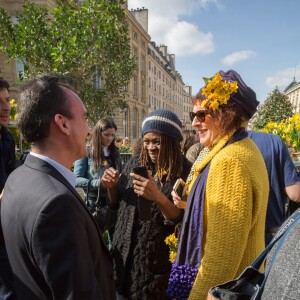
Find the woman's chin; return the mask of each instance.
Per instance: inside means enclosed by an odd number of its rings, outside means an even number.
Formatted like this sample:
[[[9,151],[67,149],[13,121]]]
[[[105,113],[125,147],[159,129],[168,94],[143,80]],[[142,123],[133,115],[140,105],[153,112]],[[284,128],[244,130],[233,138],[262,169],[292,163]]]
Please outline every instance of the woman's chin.
[[[153,164],[156,164],[158,160],[158,157],[151,157],[150,155],[150,158]]]

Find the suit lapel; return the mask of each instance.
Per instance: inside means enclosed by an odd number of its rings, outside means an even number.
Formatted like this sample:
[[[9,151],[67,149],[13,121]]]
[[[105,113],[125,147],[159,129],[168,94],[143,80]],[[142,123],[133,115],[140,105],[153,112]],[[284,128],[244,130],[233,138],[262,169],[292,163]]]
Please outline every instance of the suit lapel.
[[[41,159],[36,157],[29,154],[28,155],[24,163],[27,167],[43,172],[53,177],[59,181],[63,184],[73,193],[76,198],[81,204],[82,206],[87,212],[93,221],[97,229],[101,242],[108,253],[110,253],[109,252],[105,244],[103,239],[102,234],[94,218],[88,209],[81,197],[76,190],[65,178],[60,172],[47,162]]]

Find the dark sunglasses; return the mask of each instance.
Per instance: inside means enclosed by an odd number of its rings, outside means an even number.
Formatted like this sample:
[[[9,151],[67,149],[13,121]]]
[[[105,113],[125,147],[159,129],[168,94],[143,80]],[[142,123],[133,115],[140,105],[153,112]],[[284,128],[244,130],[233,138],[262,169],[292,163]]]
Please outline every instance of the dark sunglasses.
[[[209,111],[205,110],[202,110],[198,111],[196,113],[192,112],[189,113],[191,122],[193,122],[194,118],[197,117],[197,118],[200,122],[204,122],[205,120],[205,118],[208,114],[209,116]]]

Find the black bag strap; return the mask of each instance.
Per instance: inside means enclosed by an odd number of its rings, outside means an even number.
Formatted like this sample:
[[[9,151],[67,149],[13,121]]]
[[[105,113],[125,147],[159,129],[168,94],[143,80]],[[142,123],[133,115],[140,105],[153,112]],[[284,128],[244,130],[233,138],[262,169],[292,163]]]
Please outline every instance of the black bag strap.
[[[269,252],[276,243],[278,240],[282,238],[281,242],[278,245],[274,254],[274,256],[276,255],[280,248],[289,231],[296,225],[299,223],[300,219],[300,209],[298,209],[298,210],[294,212],[294,214],[287,219],[279,229],[275,236],[274,236],[272,240],[262,253],[259,255],[251,265],[254,268],[258,270]]]
[[[86,205],[88,201],[88,197],[90,188],[91,179],[88,179],[87,185],[86,196],[85,194],[85,199]]]
[[[100,192],[101,178],[100,181],[98,188],[97,186],[97,197],[95,203],[97,208],[98,205],[98,207],[101,206],[101,203],[99,203],[100,197]]]

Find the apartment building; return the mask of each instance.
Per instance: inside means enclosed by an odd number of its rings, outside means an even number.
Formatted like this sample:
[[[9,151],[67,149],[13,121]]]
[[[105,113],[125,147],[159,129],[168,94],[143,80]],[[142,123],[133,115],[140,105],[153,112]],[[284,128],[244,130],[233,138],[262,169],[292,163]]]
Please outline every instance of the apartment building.
[[[192,90],[191,86],[184,86],[183,91],[183,114],[182,118],[184,123],[185,123],[186,129],[192,130],[193,129],[192,127],[189,113],[193,110],[192,94]]]
[[[290,102],[291,102],[295,109],[295,112],[299,114],[300,112],[300,82],[297,83],[295,79],[294,77],[294,79],[288,86],[284,91],[284,93],[287,97],[288,96]]]
[[[185,120],[188,128],[192,126],[187,113],[192,110],[192,103],[191,99],[192,95],[192,90],[191,86],[186,86],[180,74],[176,69],[175,58],[176,58],[175,54],[169,54],[167,45],[158,45],[152,40],[148,45],[147,70],[148,112],[158,109],[168,109],[177,114],[179,118]],[[139,9],[129,11],[132,13],[139,22],[147,20],[148,10],[143,8]],[[145,30],[148,28],[148,24],[144,24],[142,23]],[[185,108],[186,113],[183,112]]]
[[[119,109],[115,112],[114,117],[117,127],[118,127],[117,136],[122,137],[128,137],[131,144],[133,144],[140,138],[142,122],[148,112],[148,107],[147,96],[148,92],[147,77],[148,51],[148,45],[151,39],[148,33],[148,10],[142,9],[136,10],[136,14],[129,12],[126,6],[127,12],[128,32],[130,37],[131,55],[135,58],[136,64],[136,69],[130,82],[127,88],[125,86],[126,92],[125,98],[127,104],[123,110]]]

